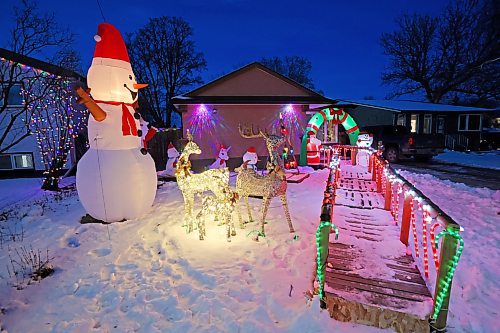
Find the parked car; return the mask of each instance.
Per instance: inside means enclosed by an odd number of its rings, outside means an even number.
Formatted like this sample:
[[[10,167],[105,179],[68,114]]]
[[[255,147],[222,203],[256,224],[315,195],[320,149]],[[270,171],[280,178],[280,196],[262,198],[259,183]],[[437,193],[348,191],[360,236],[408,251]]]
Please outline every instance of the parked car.
[[[387,160],[392,163],[397,162],[400,158],[404,157],[408,158],[413,157],[418,161],[428,161],[433,157],[444,151],[445,145],[444,135],[440,134],[423,134],[411,133],[406,127],[402,126],[383,125],[381,126],[367,126],[363,130],[374,135],[373,146],[376,149],[380,140],[384,147],[384,155]]]

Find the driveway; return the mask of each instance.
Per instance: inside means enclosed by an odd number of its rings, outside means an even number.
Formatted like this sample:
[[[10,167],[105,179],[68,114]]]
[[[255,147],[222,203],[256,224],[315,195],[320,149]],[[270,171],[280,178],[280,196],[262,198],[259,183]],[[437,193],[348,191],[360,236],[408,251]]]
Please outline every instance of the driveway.
[[[467,166],[449,163],[445,163],[432,160],[428,162],[416,162],[412,160],[402,161],[396,164],[391,165],[396,169],[406,170],[412,172],[433,175],[438,178],[460,183],[475,187],[486,187],[495,190],[500,190],[500,171],[498,170]]]

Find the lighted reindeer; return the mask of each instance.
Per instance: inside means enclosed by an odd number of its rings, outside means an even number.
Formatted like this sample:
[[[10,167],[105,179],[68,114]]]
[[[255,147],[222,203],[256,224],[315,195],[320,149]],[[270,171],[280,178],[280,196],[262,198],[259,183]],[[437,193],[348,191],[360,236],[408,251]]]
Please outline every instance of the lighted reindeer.
[[[247,208],[250,221],[253,221],[248,198],[250,196],[263,196],[261,223],[261,230],[264,234],[264,222],[272,198],[276,197],[280,197],[286,216],[290,232],[293,233],[294,231],[288,207],[286,194],[287,188],[286,178],[282,168],[278,166],[275,166],[273,171],[265,175],[260,175],[253,170],[247,168],[247,161],[241,167],[236,169],[238,173],[236,181],[236,190],[240,198],[245,198],[245,201]],[[240,209],[239,200],[238,202],[238,215],[241,229],[244,227]]]
[[[229,172],[228,168],[224,168],[207,170],[201,173],[196,174],[191,172],[191,164],[188,157],[192,154],[200,154],[201,150],[197,144],[192,141],[192,137],[189,132],[187,133],[188,142],[180,156],[177,164],[176,177],[177,183],[183,195],[185,211],[184,221],[188,226],[188,232],[193,232],[193,214],[194,198],[195,194],[200,194],[207,191],[213,192],[216,198],[223,201],[229,191]]]
[[[252,124],[251,127],[246,126],[242,127],[240,123],[239,127],[239,131],[240,135],[244,138],[264,138],[266,143],[267,150],[268,150],[270,159],[267,163],[266,167],[268,171],[272,171],[277,165],[282,169],[284,168],[284,164],[281,155],[281,146],[283,146],[285,142],[285,137],[281,135],[271,134],[267,133],[267,131],[263,132],[258,127],[255,132]]]
[[[219,214],[222,218],[226,225],[227,235],[227,241],[231,242],[231,236],[236,236],[236,232],[232,218],[232,214],[239,197],[237,193],[231,190],[224,194],[226,194],[224,198],[217,198],[216,196],[212,195],[205,196],[202,200],[202,207],[196,217],[199,231],[199,239],[204,241],[204,235],[206,237],[205,220],[208,215],[212,213]]]
[[[226,161],[228,161],[229,157],[228,158],[228,153],[231,148],[231,146],[227,148],[226,148],[223,146],[222,145],[219,151],[218,156],[218,157],[215,161],[215,162],[210,165],[209,168],[210,169],[222,168],[226,168]]]

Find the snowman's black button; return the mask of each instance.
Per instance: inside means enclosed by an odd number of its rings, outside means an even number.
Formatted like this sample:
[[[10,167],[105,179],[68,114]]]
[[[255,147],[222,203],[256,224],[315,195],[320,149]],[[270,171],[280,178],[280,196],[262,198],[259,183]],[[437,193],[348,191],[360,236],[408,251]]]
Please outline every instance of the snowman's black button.
[[[142,137],[142,130],[138,130],[137,132],[137,136],[140,137]]]
[[[143,148],[141,148],[140,151],[143,155],[147,155],[148,152],[147,149]]]
[[[149,129],[151,129],[152,125],[150,124],[148,124],[147,127]]]
[[[139,112],[135,112],[134,114],[134,118],[136,119],[140,119],[141,117],[140,113]]]

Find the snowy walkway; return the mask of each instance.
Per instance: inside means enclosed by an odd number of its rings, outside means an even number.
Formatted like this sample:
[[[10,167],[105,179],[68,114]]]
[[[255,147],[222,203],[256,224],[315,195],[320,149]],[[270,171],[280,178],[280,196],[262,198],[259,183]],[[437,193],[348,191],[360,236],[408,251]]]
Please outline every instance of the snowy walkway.
[[[396,312],[410,314],[414,317],[422,319],[429,315],[432,309],[432,297],[411,255],[406,255],[406,247],[399,241],[400,231],[389,211],[383,210],[384,202],[383,196],[376,192],[376,186],[364,167],[343,165],[334,210],[334,223],[339,227],[339,239],[335,241],[331,240],[326,276],[326,291],[327,299],[336,296],[358,303],[391,310]],[[336,318],[346,320],[349,318]]]

